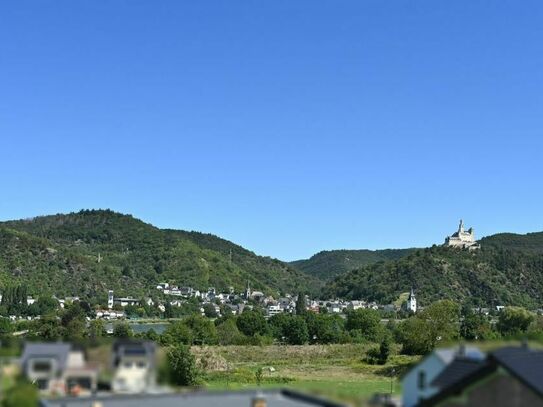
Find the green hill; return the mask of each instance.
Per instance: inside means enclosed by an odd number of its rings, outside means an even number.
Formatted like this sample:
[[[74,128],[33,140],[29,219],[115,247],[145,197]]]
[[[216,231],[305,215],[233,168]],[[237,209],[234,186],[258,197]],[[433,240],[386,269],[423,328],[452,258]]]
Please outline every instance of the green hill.
[[[543,255],[539,249],[534,237],[540,233],[523,236],[515,235],[513,242],[505,237],[509,235],[498,235],[481,240],[482,249],[473,252],[439,246],[418,250],[399,260],[378,263],[362,267],[339,276],[327,284],[323,291],[325,297],[363,298],[388,303],[393,301],[402,293],[414,287],[421,305],[426,305],[435,300],[447,298],[482,306],[503,305],[520,305],[534,308],[541,307],[543,303]]]
[[[357,268],[383,261],[399,259],[408,255],[417,249],[396,249],[374,250],[376,251],[361,249],[363,250],[335,250],[319,252],[308,259],[296,261],[289,263],[294,267],[308,274],[321,279],[327,280]]]
[[[233,243],[209,234],[171,230],[162,230],[132,217],[107,210],[85,210],[76,213],[37,217],[32,219],[0,222],[0,286],[17,282],[27,284],[31,293],[47,292],[62,295],[104,296],[107,289],[114,289],[120,295],[142,295],[152,292],[157,283],[167,281],[200,289],[207,289],[210,285],[225,291],[231,286],[241,292],[249,280],[252,287],[274,295],[280,292],[295,292],[301,289],[317,292],[321,284],[315,279],[278,260],[259,256]]]
[[[543,253],[543,232],[537,232],[535,233],[522,234],[504,233],[497,234],[481,239],[481,244],[498,248],[530,252],[535,253]]]

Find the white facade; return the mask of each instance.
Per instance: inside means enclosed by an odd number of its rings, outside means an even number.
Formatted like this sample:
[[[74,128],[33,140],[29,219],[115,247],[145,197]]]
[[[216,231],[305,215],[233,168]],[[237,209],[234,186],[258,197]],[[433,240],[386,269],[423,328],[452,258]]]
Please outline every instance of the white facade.
[[[422,399],[426,399],[436,394],[440,389],[430,385],[433,380],[452,362],[457,354],[462,351],[466,358],[477,360],[484,358],[484,354],[477,349],[472,347],[464,348],[455,348],[439,349],[435,350],[421,361],[418,365],[409,370],[402,380],[402,407],[412,407],[418,405]]]
[[[112,382],[112,389],[114,393],[122,393],[129,394],[140,393],[148,391],[154,387],[155,383],[155,345],[149,342],[138,343],[137,341],[132,343],[126,343],[115,346],[114,353],[114,366],[115,370]]]
[[[132,298],[115,298],[114,301],[115,304],[118,304],[122,306],[120,307],[125,307],[131,305],[138,305],[140,304],[140,300]]]
[[[417,301],[413,290],[412,288],[410,294],[408,298],[407,305],[408,310],[414,313],[416,313],[417,309]]]
[[[267,316],[268,318],[281,313],[283,312],[283,310],[280,305],[271,305],[271,304],[267,306]]]
[[[113,290],[109,290],[108,293],[108,308],[111,309],[113,308],[114,302]]]

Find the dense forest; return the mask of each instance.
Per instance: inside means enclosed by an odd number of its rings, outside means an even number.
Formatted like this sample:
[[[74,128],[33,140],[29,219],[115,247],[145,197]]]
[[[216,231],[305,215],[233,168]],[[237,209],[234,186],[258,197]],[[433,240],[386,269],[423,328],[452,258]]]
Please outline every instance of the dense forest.
[[[505,305],[516,305],[537,308],[543,305],[543,255],[533,242],[535,233],[526,237],[515,235],[515,244],[499,235],[483,239],[481,250],[472,251],[436,246],[430,248],[417,250],[406,257],[393,261],[381,262],[359,268],[339,276],[328,283],[324,289],[324,294],[331,297],[362,298],[388,303],[393,301],[412,287],[416,290],[420,305],[424,305],[440,299],[450,299],[482,306]]]
[[[396,249],[374,250],[361,249],[359,250],[340,250],[322,251],[305,260],[300,260],[289,263],[294,267],[308,274],[321,279],[326,280],[330,279],[347,272],[360,267],[373,264],[381,261],[396,260],[406,256],[417,249]]]
[[[158,282],[168,282],[203,289],[213,286],[222,291],[232,287],[241,292],[249,280],[252,287],[274,295],[280,292],[297,292],[301,290],[316,293],[320,287],[319,281],[278,260],[259,256],[233,243],[209,234],[171,230],[162,230],[132,217],[107,210],[85,210],[77,213],[53,215],[0,223],[0,287],[25,283],[30,294],[48,293],[60,295],[105,296],[107,289],[114,289],[118,294],[140,296],[150,292]]]

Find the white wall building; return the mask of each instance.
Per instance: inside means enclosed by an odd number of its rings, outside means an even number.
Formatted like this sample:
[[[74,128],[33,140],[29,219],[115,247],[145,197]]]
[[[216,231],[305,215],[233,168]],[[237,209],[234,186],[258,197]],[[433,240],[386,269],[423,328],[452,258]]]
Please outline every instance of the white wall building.
[[[412,287],[407,301],[407,309],[412,312],[415,313],[416,313],[417,309],[417,302],[413,288]]]
[[[406,373],[402,380],[402,387],[403,391],[402,398],[402,403],[403,407],[412,407],[418,405],[421,400],[429,398],[438,392],[439,388],[431,386],[431,382],[450,364],[459,353],[463,353],[465,357],[480,361],[484,358],[484,354],[475,347],[460,348],[437,349],[427,356],[418,364]]]

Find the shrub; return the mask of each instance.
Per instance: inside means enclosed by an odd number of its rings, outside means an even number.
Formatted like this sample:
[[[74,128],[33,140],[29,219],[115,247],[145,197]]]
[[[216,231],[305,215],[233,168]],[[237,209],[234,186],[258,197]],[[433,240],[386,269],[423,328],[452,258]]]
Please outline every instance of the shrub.
[[[113,331],[113,336],[117,338],[129,338],[133,336],[133,332],[131,327],[130,326],[127,322],[117,322],[114,324]]]
[[[169,348],[167,351],[168,377],[170,383],[178,386],[191,386],[197,384],[200,374],[196,366],[196,362],[194,357],[191,353],[189,347],[184,345],[178,345]]]

